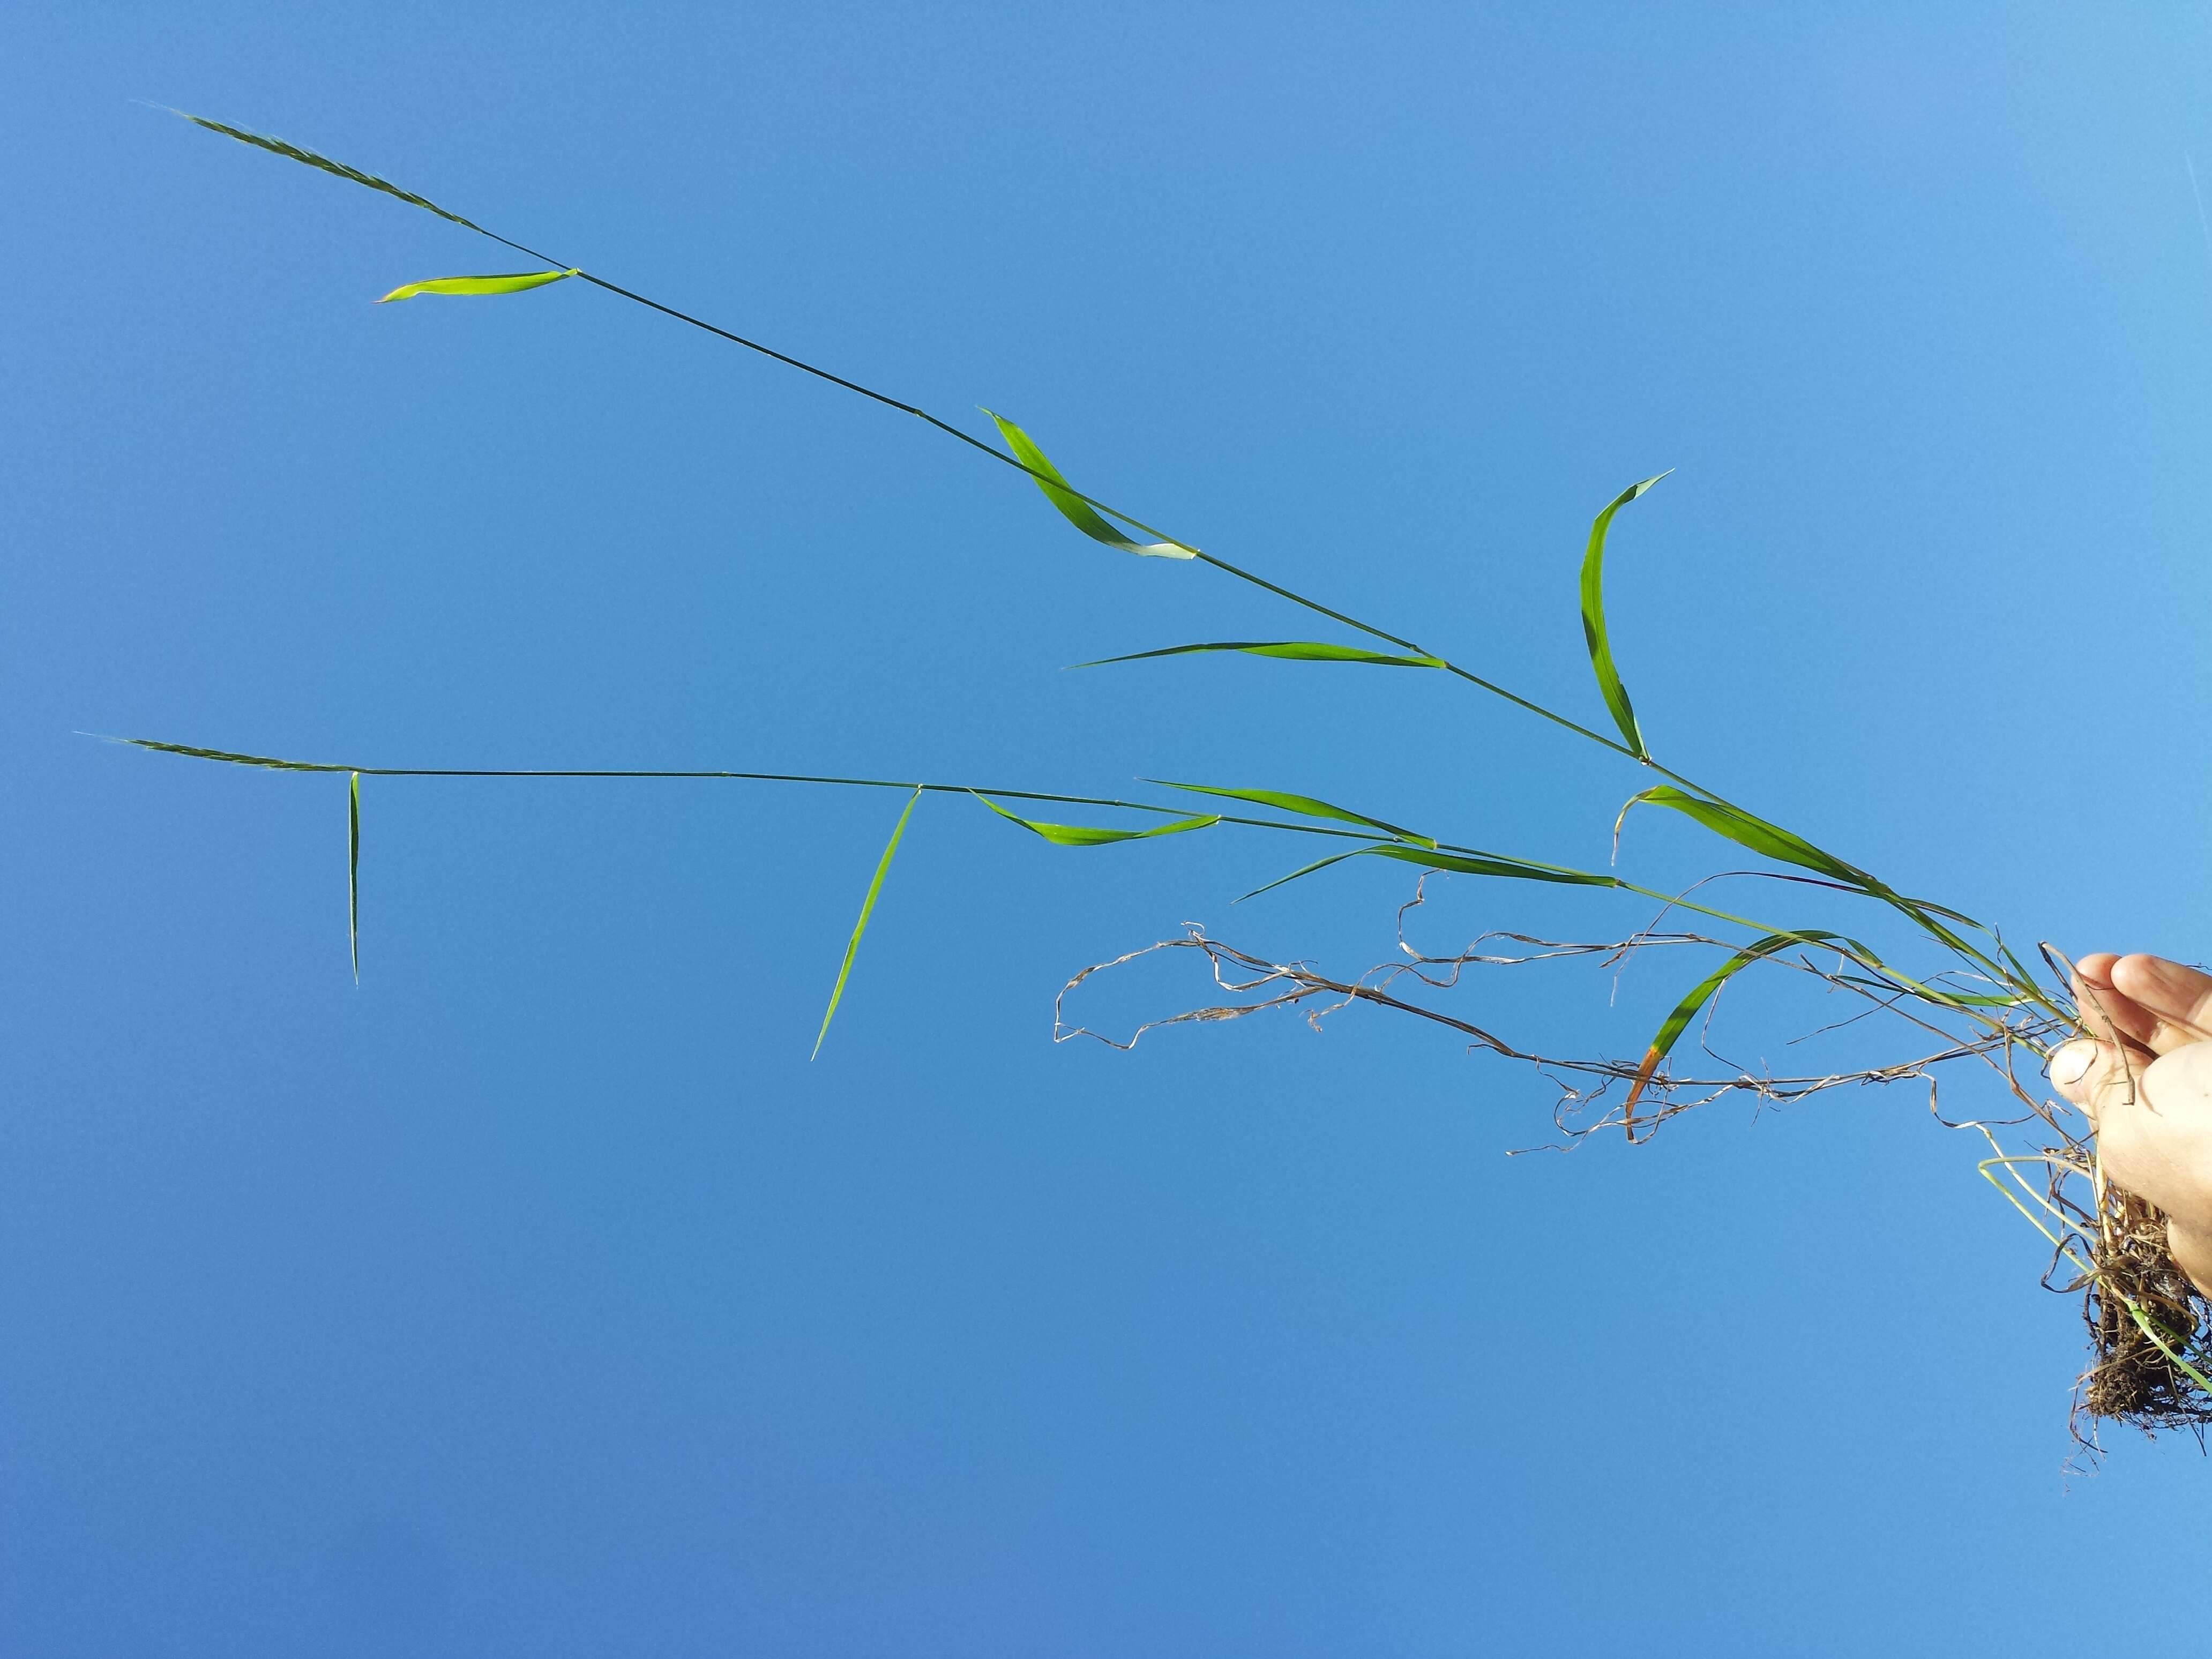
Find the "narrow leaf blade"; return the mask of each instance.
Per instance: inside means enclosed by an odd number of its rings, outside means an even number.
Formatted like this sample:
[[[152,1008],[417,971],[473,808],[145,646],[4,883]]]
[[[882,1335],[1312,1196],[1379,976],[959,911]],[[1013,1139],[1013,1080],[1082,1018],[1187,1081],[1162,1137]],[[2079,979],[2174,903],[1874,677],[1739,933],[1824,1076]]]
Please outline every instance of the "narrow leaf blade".
[[[817,1056],[842,999],[859,949],[910,816],[924,791],[917,787],[906,804],[875,869],[854,930],[847,945],[830,1001],[810,1060]]]
[[[360,813],[360,774],[356,771],[350,774],[349,793],[349,945],[355,982],[359,983],[358,921],[358,870],[361,840]]]
[[[1660,786],[1638,793],[1625,805],[1616,823],[1616,833],[1630,811],[1641,803],[1660,805],[1686,816],[1717,835],[1759,854],[1794,865],[1850,884],[1881,888],[1872,878],[1787,830],[1735,807],[1698,797],[1672,786]]]
[[[1167,787],[1231,799],[1242,800],[1304,817],[1319,817],[1370,828],[1432,849],[1437,844],[1434,839],[1304,794],[1271,790],[1200,786],[1160,780],[1146,780]]]
[[[1615,825],[1615,840],[1629,811],[1646,801],[1683,813],[1727,839],[1761,854],[1803,867],[1874,897],[1905,915],[1938,942],[1970,957],[1979,956],[1944,921],[1954,921],[1972,929],[1982,927],[1972,918],[1942,906],[1906,896],[1869,872],[1834,856],[1789,830],[1731,805],[1695,796],[1667,785],[1638,793],[1625,805]]]
[[[1581,572],[1580,592],[1582,619],[1590,659],[1602,696],[1631,752],[1639,759],[1648,758],[1648,751],[1630,700],[1616,668],[1610,647],[1604,608],[1602,574],[1606,542],[1611,522],[1620,508],[1647,491],[1668,474],[1662,473],[1630,486],[1599,513],[1594,522]]]
[[[1328,867],[1358,855],[1367,849],[1360,848],[1325,857],[1308,864],[1284,876],[1243,895],[1232,902],[1240,903]]]
[[[1463,854],[1399,845],[1376,845],[1362,850],[1368,854],[1389,858],[1425,868],[1486,877],[1581,885],[1618,887],[1621,883],[1613,876],[1494,854]]]
[[[1753,963],[1795,945],[1838,944],[1840,935],[1807,929],[1769,934],[1740,949],[1686,994],[1662,1024],[1643,1060],[1628,1096],[1626,1107],[1632,1125],[1634,1109],[1661,1061],[1671,1052],[1686,1030],[1731,978]]]
[[[985,410],[1015,455],[1031,472],[1035,482],[1051,503],[1079,531],[1102,544],[1137,556],[1190,560],[1196,556],[1194,550],[1165,542],[1142,544],[1122,532],[1073,491],[1051,461],[1020,427],[992,411]]]
[[[378,304],[403,301],[423,295],[491,296],[528,291],[580,274],[573,269],[508,274],[455,276],[429,279],[404,285],[381,296]]]
[[[1239,903],[1337,863],[1361,856],[1380,856],[1428,870],[1507,879],[1528,880],[1563,884],[1618,887],[1620,882],[1613,876],[1542,864],[1504,855],[1465,854],[1404,844],[1376,844],[1320,859],[1247,894],[1236,902]]]
[[[1441,659],[1426,656],[1385,654],[1328,642],[1305,641],[1223,641],[1190,644],[1119,656],[1075,665],[1079,668],[1185,654],[1231,652],[1294,661],[1338,662],[1385,666],[1439,669],[1446,665]]]
[[[1194,817],[1139,831],[1029,820],[1011,811],[979,793],[975,797],[1002,817],[1024,828],[1053,844],[1071,847],[1093,847],[1171,835],[1212,827],[1222,822],[1219,815]]]

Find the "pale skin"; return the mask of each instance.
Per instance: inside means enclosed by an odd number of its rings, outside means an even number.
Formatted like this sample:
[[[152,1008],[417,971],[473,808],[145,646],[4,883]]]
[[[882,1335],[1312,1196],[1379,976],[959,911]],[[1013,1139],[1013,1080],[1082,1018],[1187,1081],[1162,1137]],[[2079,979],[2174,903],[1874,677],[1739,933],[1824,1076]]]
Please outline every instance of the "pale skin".
[[[2057,1092],[2087,1113],[2095,1123],[2104,1169],[2112,1182],[2154,1205],[2168,1217],[2169,1247],[2176,1262],[2206,1295],[2212,1296],[2212,975],[2152,955],[2098,953],[2077,962],[2076,991],[2083,1023],[2099,1036],[2069,1042],[2053,1054],[2049,1073]]]

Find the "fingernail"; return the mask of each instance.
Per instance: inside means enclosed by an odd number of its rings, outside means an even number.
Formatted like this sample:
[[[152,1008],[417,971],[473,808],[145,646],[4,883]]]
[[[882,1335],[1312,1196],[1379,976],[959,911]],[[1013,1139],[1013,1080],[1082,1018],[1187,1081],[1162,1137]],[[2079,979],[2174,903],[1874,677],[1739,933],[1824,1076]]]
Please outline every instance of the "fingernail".
[[[2049,1073],[2054,1083],[2064,1087],[2077,1082],[2087,1073],[2096,1058],[2097,1045],[2089,1041],[2077,1041],[2065,1045],[2052,1056]]]

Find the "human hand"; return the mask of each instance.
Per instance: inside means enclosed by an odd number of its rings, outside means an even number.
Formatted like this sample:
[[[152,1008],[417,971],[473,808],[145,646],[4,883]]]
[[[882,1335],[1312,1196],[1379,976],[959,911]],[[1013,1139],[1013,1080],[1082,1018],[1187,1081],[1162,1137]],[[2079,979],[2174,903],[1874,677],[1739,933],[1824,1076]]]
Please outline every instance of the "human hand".
[[[2083,1024],[2098,1036],[2069,1042],[2052,1054],[2049,1076],[2060,1094],[2087,1113],[2095,1126],[2105,1172],[2116,1185],[2155,1206],[2167,1216],[2169,1248],[2176,1262],[2205,1295],[2212,1296],[2212,976],[2151,955],[2100,953],[2086,956],[2076,963],[2076,995]]]

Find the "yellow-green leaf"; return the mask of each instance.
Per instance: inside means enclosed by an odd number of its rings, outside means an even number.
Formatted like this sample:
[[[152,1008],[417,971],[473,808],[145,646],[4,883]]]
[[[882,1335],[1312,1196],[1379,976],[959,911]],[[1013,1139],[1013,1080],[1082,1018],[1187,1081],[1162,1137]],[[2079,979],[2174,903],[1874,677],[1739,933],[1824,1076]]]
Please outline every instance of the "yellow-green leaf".
[[[574,269],[512,274],[454,276],[425,280],[401,286],[381,297],[376,303],[386,303],[423,295],[481,296],[505,295],[532,289],[581,274]]]
[[[1169,542],[1141,544],[1116,529],[1076,492],[1026,433],[1016,424],[986,409],[1015,455],[1030,472],[1048,501],[1079,530],[1103,544],[1135,555],[1185,560],[1195,558],[1196,550]]]
[[[997,814],[1056,845],[1073,847],[1091,847],[1155,837],[1212,827],[1222,822],[1218,814],[1183,819],[1144,830],[1129,830],[1028,820],[1012,812],[980,793],[975,797]]]
[[[856,925],[849,939],[811,1059],[817,1055],[839,1005],[863,937],[911,813],[924,791],[918,787],[907,802],[873,872]]]

